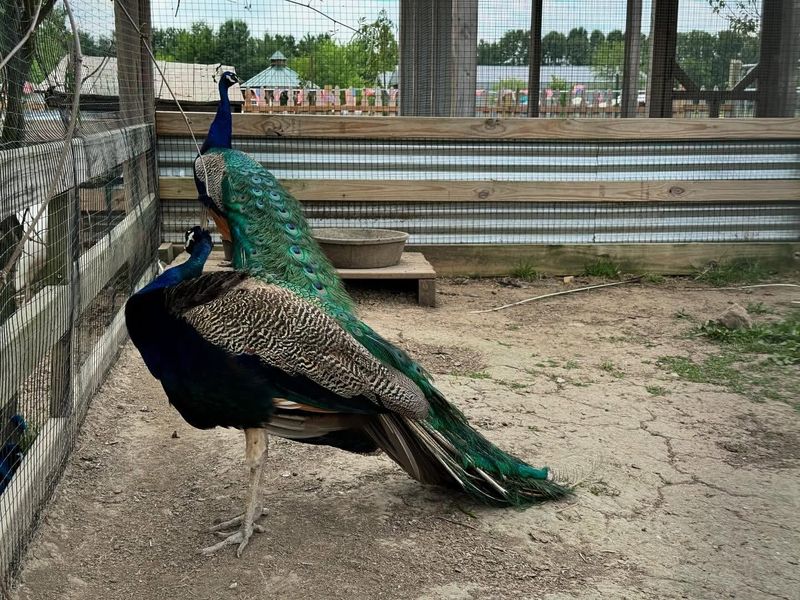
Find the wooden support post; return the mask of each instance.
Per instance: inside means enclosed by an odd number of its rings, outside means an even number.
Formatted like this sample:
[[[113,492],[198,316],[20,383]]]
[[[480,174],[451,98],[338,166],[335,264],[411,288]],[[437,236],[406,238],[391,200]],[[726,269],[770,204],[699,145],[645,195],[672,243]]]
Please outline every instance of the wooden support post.
[[[529,49],[528,97],[528,104],[527,111],[528,117],[539,117],[539,111],[540,89],[541,65],[541,39],[543,0],[533,0],[531,11],[531,27]]]
[[[16,247],[18,240],[19,223],[15,215],[11,214],[5,218],[0,218],[0,269],[2,269],[9,261]],[[8,319],[16,310],[15,290],[13,277],[9,277],[8,282],[0,288],[0,325]]]
[[[755,117],[794,117],[797,98],[796,87],[797,83],[798,37],[800,30],[800,0],[764,0],[762,13],[761,44],[758,77],[758,90]]]
[[[626,24],[624,53],[622,98],[621,103],[621,117],[627,118],[636,117],[638,102],[638,87],[640,60],[642,5],[642,0],[627,0]]]
[[[671,117],[675,74],[678,14],[678,0],[653,0],[651,35],[651,55],[647,97],[650,118],[664,118]]]
[[[418,279],[418,304],[422,306],[435,307],[436,305],[436,293],[435,289],[436,285],[436,280],[432,278],[428,279]]]
[[[418,115],[419,88],[417,84],[418,66],[417,30],[418,18],[422,20],[421,15],[418,15],[418,0],[400,0],[400,32],[399,85],[402,96],[401,116],[414,116]]]
[[[72,275],[76,263],[77,235],[74,225],[77,196],[77,188],[53,197],[48,206],[47,263],[47,279],[50,286],[68,286],[77,284]],[[50,397],[49,408],[51,417],[68,417],[72,410],[72,355],[73,327],[75,323],[75,307],[76,299],[75,292],[63,295],[64,303],[58,309],[70,315],[68,329],[54,345],[51,352],[50,375]]]
[[[450,116],[475,117],[475,94],[477,74],[477,52],[478,0],[452,0],[452,75]]]

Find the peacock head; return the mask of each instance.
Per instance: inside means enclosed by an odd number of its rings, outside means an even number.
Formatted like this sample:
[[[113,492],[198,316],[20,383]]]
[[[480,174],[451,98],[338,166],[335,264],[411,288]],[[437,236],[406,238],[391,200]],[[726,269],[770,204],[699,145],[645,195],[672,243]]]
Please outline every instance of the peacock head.
[[[187,253],[192,255],[196,249],[206,245],[211,246],[212,242],[210,233],[206,230],[198,226],[194,226],[185,233],[185,243],[184,247]]]
[[[240,81],[236,74],[230,71],[224,71],[220,78],[220,89],[227,89],[240,82]]]

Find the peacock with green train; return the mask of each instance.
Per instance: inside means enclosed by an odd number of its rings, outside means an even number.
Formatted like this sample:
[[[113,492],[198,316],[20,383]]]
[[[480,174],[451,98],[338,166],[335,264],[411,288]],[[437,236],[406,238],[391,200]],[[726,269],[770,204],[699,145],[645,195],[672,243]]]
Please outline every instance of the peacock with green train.
[[[142,309],[142,292],[131,300],[140,310],[128,320],[131,335],[154,376],[160,379],[170,400],[189,423],[205,429],[221,425],[245,430],[247,460],[252,474],[245,514],[225,524],[242,526],[206,551],[212,552],[228,544],[239,544],[239,554],[254,530],[258,531],[258,492],[266,449],[266,434],[363,453],[381,449],[419,482],[460,489],[481,502],[503,506],[518,506],[565,496],[571,489],[555,480],[548,468],[535,468],[496,447],[470,426],[463,414],[443,397],[421,365],[358,318],[340,279],[313,238],[299,204],[265,168],[245,153],[230,149],[230,116],[222,109],[228,88],[221,82],[220,91],[223,101],[207,137],[223,147],[204,148],[194,163],[199,199],[208,206],[222,236],[233,243],[233,272],[198,275],[197,266],[150,291],[149,308]],[[162,314],[161,326],[143,322],[146,314]],[[172,358],[160,355],[158,338],[162,336]]]

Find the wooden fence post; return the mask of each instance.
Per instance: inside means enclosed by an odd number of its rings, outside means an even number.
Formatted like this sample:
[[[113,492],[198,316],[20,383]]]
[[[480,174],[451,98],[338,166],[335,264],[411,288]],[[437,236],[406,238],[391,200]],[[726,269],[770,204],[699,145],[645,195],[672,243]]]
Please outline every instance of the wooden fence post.
[[[56,286],[73,286],[78,284],[72,276],[75,264],[78,232],[73,226],[76,214],[75,207],[78,191],[77,187],[53,197],[48,206],[47,263],[46,277],[49,285]],[[71,414],[73,405],[72,386],[73,329],[76,323],[75,307],[79,301],[73,287],[73,293],[63,296],[69,299],[69,306],[60,309],[69,311],[71,316],[70,325],[65,333],[54,345],[51,351],[51,361],[49,415],[53,417],[66,417]]]

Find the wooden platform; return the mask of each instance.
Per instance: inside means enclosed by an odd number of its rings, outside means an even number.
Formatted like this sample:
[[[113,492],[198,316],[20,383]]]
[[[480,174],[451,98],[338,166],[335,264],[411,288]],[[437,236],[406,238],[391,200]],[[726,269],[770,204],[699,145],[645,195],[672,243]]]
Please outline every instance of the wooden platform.
[[[416,252],[404,252],[399,263],[389,267],[369,269],[337,269],[341,279],[376,280],[398,279],[403,280],[418,280],[418,304],[425,306],[435,306],[435,283],[436,273],[431,264],[427,261],[422,253]]]
[[[368,269],[338,269],[338,273],[343,280],[417,280],[418,288],[418,303],[423,306],[435,307],[436,303],[436,293],[435,289],[436,273],[432,265],[427,261],[422,253],[416,252],[404,252],[399,263],[391,267]],[[205,271],[214,271],[226,269],[220,264],[223,260],[223,255],[221,251],[215,249],[209,257],[205,267]],[[187,256],[180,245],[173,245],[172,250],[177,261],[182,262]],[[167,250],[167,244],[163,244],[160,250],[162,254],[162,259],[171,258]]]

